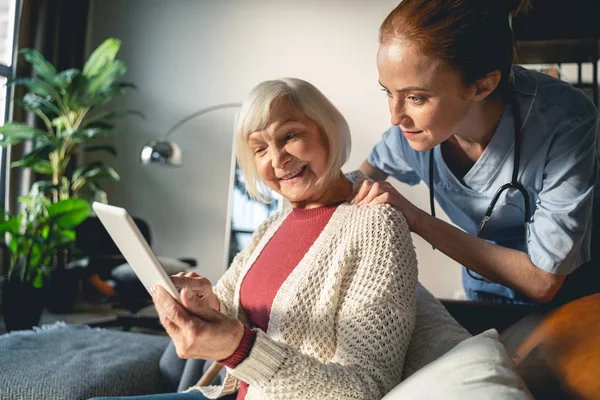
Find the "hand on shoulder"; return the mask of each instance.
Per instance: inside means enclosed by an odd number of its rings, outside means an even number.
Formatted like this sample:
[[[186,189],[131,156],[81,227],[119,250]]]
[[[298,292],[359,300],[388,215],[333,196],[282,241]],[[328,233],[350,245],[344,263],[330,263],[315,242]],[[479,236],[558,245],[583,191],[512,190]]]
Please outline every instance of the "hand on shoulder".
[[[353,205],[364,206],[372,206],[384,204],[389,204],[401,213],[405,218],[410,230],[413,231],[416,224],[418,213],[422,211],[409,201],[402,195],[388,182],[376,182],[369,180],[364,180],[357,188],[353,198],[348,202]]]

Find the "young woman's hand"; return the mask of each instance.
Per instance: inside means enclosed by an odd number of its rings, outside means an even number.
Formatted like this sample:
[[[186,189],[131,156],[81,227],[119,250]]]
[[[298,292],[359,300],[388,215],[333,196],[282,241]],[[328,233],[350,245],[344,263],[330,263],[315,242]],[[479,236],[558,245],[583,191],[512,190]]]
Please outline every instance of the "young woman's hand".
[[[182,301],[187,307],[181,306],[162,286],[156,285],[152,292],[153,300],[162,324],[173,341],[178,357],[187,359],[192,358],[217,361],[227,358],[233,354],[241,342],[244,332],[244,325],[239,321],[223,314],[210,307],[205,303],[199,303],[190,297],[195,295],[193,291],[182,292]]]
[[[211,282],[208,279],[201,276],[194,272],[181,272],[170,277],[176,288],[180,289],[182,302],[185,307],[189,309],[188,305],[192,307],[198,307],[203,305],[207,305],[214,310],[220,311],[220,303],[213,291]]]
[[[390,183],[385,181],[377,182],[369,180],[364,180],[360,185],[356,191],[354,197],[350,200],[350,204],[353,204],[370,206],[387,203],[394,207],[404,215],[411,231],[414,231],[416,224],[416,220],[421,210],[410,202],[393,187]]]

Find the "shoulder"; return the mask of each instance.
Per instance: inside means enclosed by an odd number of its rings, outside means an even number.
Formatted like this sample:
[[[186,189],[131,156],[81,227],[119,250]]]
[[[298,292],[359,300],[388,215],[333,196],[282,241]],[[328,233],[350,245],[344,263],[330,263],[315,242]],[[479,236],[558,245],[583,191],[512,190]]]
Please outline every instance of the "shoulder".
[[[357,233],[358,238],[387,238],[395,240],[412,241],[408,225],[403,215],[393,207],[387,204],[372,206],[363,206],[351,205],[346,203],[339,206],[340,219],[343,224],[344,228]]]
[[[561,120],[567,119],[572,120],[578,120],[595,119],[598,115],[598,110],[588,96],[582,91],[569,83],[542,73],[517,66],[512,68],[515,76],[515,89],[520,100],[525,102],[527,106],[523,111],[527,113],[533,113],[542,114],[546,119]],[[531,101],[526,100],[531,97]]]

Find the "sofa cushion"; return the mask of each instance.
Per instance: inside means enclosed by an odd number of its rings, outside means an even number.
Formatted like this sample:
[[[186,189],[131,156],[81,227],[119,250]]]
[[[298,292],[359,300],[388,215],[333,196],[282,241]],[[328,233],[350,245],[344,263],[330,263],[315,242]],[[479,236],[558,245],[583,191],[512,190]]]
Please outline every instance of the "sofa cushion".
[[[417,371],[446,353],[459,343],[471,336],[448,312],[444,306],[426,289],[419,283],[417,287],[416,318],[415,329],[409,345],[403,371],[403,378],[405,379]]]
[[[169,341],[168,337],[155,335],[107,330],[80,325],[56,323],[27,331],[16,331],[8,334],[0,335],[0,380],[1,396],[2,400],[23,399],[41,399],[68,400],[87,399],[94,396],[133,395],[163,392],[164,385],[159,369],[159,360]]]

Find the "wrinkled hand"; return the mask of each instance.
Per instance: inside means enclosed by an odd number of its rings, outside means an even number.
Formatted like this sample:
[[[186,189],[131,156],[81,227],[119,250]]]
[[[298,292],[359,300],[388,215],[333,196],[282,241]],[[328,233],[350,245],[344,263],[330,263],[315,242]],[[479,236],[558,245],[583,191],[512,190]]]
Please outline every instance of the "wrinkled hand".
[[[360,206],[372,206],[380,204],[389,204],[402,213],[406,219],[410,230],[413,231],[416,224],[417,217],[421,210],[410,202],[393,187],[390,183],[385,181],[377,182],[369,180],[364,180],[355,193],[354,197],[350,200],[350,204],[356,204]]]
[[[193,313],[196,308],[201,308],[207,305],[209,307],[217,311],[220,311],[220,304],[216,295],[214,294],[211,282],[206,278],[202,277],[194,272],[182,272],[170,277],[176,288],[180,289],[182,301],[185,307]]]
[[[152,297],[162,324],[173,341],[177,354],[181,358],[193,358],[217,361],[231,356],[240,344],[244,333],[244,327],[242,323],[219,312],[205,304],[200,306],[191,303],[195,300],[182,293],[181,300],[184,306],[180,305],[162,286],[156,285],[153,289]],[[193,313],[189,311],[193,308]]]

